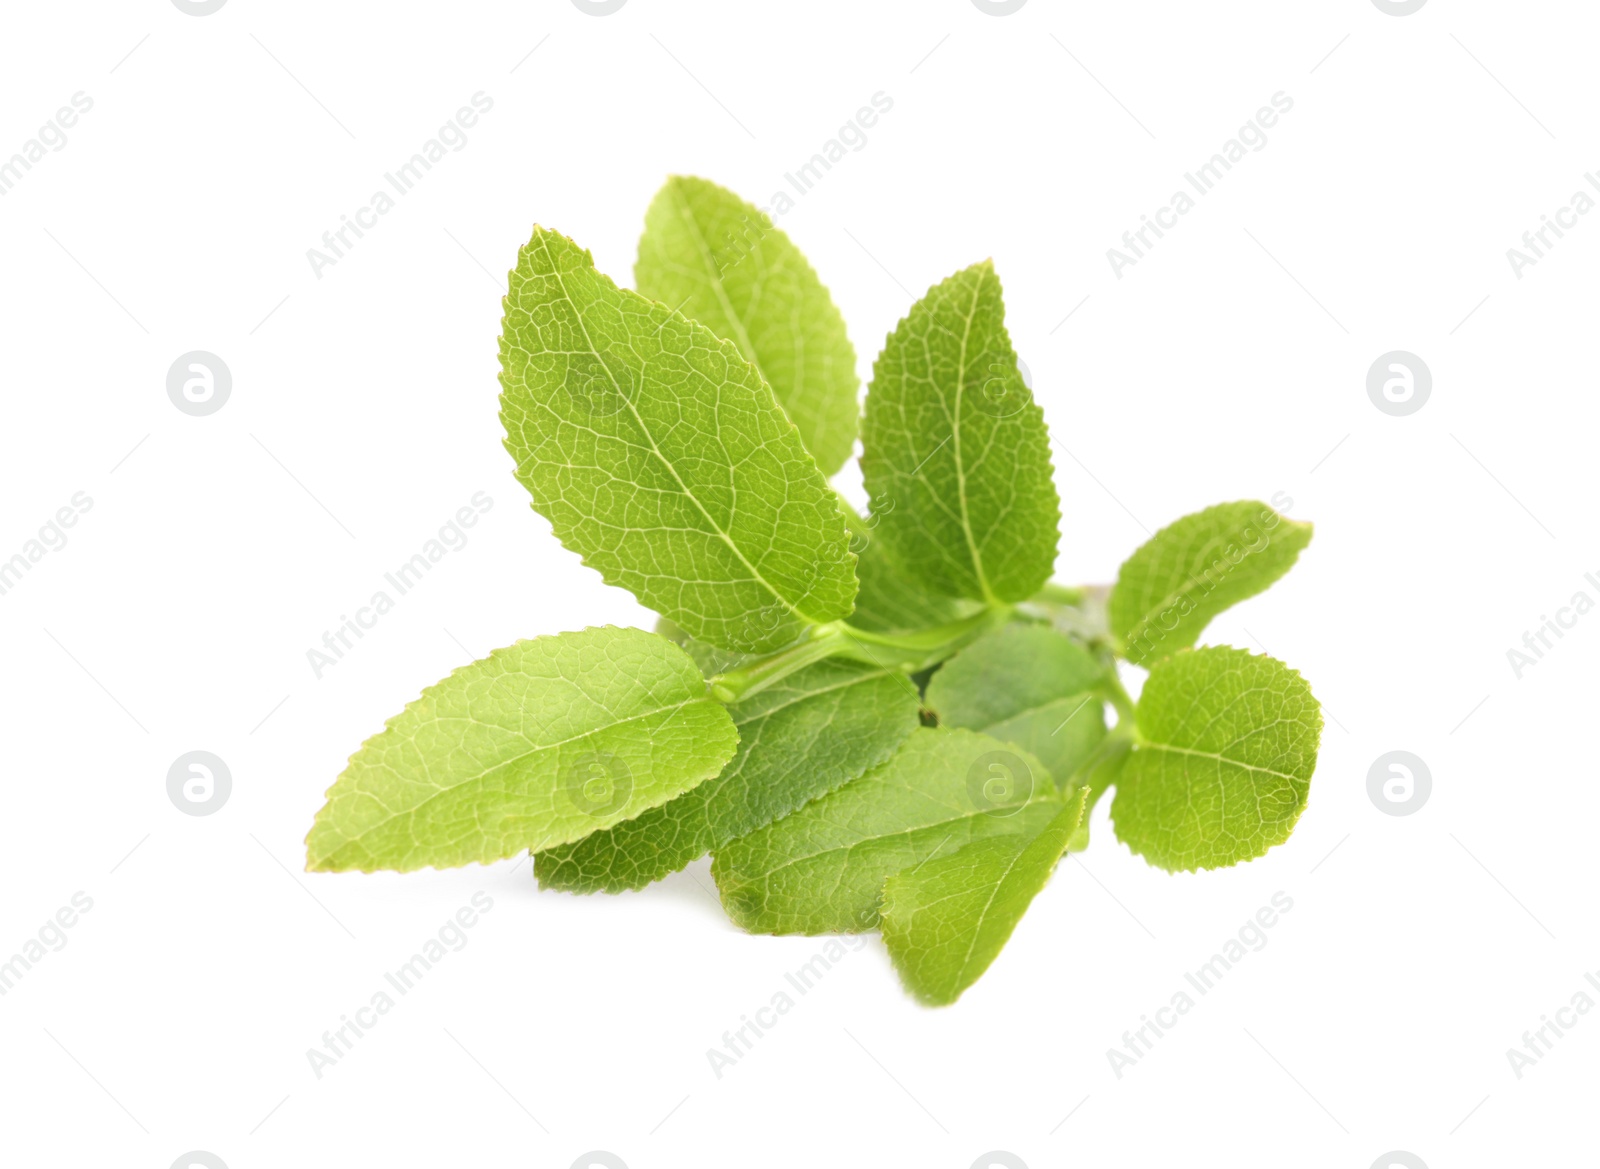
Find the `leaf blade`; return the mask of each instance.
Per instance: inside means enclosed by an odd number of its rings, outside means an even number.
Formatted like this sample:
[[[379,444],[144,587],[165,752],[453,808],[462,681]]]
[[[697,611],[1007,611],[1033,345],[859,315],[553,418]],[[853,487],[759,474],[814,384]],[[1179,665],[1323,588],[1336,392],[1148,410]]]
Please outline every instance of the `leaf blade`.
[[[981,977],[998,956],[1035,896],[1042,890],[1079,829],[1090,793],[1084,787],[1036,836],[1012,835],[975,841],[956,852],[890,876],[885,883],[882,931],[889,955],[906,989],[925,1005],[948,1006]]]
[[[590,255],[559,234],[537,227],[511,275],[501,340],[501,417],[519,478],[560,539],[608,582],[624,587],[696,638],[741,652],[768,652],[791,642],[808,625],[847,617],[856,591],[852,554],[833,494],[768,388],[735,347],[706,328],[615,284],[595,269]]]
[[[1229,647],[1202,647],[1162,659],[1149,674],[1137,710],[1139,740],[1118,773],[1111,815],[1118,838],[1154,865],[1174,872],[1216,868],[1255,858],[1287,840],[1305,807],[1316,762],[1322,719],[1319,706],[1301,675],[1277,660]]]
[[[855,352],[830,294],[801,252],[765,213],[726,189],[703,179],[675,175],[667,180],[650,205],[635,267],[635,283],[640,294],[672,306],[737,345],[743,356],[760,370],[826,477],[836,473],[849,457],[858,430],[858,381]]]
[[[901,562],[947,595],[992,603],[1018,601],[1039,591],[1054,565],[1060,512],[1043,415],[1023,381],[1005,327],[1000,282],[988,261],[959,272],[929,290],[890,335],[875,365],[863,423],[865,486],[873,500],[893,503],[879,530]]]
[[[1312,524],[1288,520],[1267,504],[1252,500],[1217,505],[1184,517],[1161,529],[1122,565],[1108,605],[1111,630],[1123,642],[1129,662],[1144,664],[1193,645],[1210,621],[1228,607],[1263,591],[1287,573],[1312,538]]]
[[[737,733],[725,709],[707,696],[704,681],[684,651],[651,633],[608,626],[522,641],[460,669],[427,690],[358,750],[332,786],[307,838],[308,869],[315,871],[439,868],[492,861],[573,839],[640,813],[715,775],[735,750]]]

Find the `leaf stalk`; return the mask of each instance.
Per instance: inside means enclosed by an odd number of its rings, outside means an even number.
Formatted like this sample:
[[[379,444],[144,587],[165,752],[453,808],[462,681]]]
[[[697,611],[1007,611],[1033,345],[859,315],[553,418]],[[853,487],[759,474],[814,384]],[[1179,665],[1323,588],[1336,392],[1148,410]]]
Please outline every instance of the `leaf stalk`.
[[[816,662],[835,655],[907,674],[915,673],[942,662],[982,634],[1005,623],[1011,614],[1010,605],[989,606],[957,621],[911,633],[889,634],[862,630],[841,622],[814,625],[804,639],[786,648],[709,679],[712,698],[731,704],[749,696]]]

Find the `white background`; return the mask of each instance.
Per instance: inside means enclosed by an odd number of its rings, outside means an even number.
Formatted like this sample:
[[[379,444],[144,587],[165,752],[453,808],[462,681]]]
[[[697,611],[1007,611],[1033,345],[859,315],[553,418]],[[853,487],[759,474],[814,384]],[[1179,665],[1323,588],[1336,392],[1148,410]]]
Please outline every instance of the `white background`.
[[[198,19],[161,0],[6,8],[0,157],[10,156],[80,89],[94,108],[0,200],[4,423],[0,430],[0,557],[10,557],[79,490],[94,506],[0,602],[7,765],[0,837],[0,958],[23,946],[79,890],[94,906],[0,1003],[0,1163],[167,1168],[185,1150],[208,1150],[228,1166],[569,1165],[587,1149],[650,1167],[969,1165],[992,1149],[1026,1163],[1367,1166],[1397,1148],[1433,1167],[1578,1162],[1582,1116],[1592,1113],[1600,1013],[1586,1018],[1518,1080],[1505,1055],[1600,970],[1591,851],[1599,805],[1592,739],[1600,615],[1588,616],[1519,681],[1505,654],[1600,569],[1593,527],[1597,215],[1516,278],[1505,254],[1598,168],[1591,6],[1435,2],[1397,18],[1362,0],[1293,4],[1029,4],[999,19],[964,1],[768,5],[637,0],[600,19],[563,0],[426,5],[236,1]],[[513,478],[495,414],[501,275],[536,221],[572,235],[627,284],[646,202],[669,172],[707,175],[762,203],[878,90],[894,108],[779,224],[807,252],[846,314],[863,373],[915,294],[991,254],[1005,284],[1011,330],[1052,428],[1064,516],[1058,579],[1105,582],[1148,531],[1212,502],[1287,493],[1318,536],[1288,579],[1215,622],[1204,640],[1266,649],[1304,671],[1330,716],[1308,810],[1291,842],[1233,871],[1170,877],[1128,854],[1099,810],[1090,851],[1064,865],[988,975],[954,1008],[929,1012],[903,995],[876,937],[851,954],[720,1080],[705,1056],[823,943],[742,936],[720,914],[704,863],[641,894],[583,899],[538,891],[525,863],[408,876],[304,875],[301,839],[347,754],[434,679],[518,637],[652,618],[559,547]],[[320,681],[305,654],[479,490],[494,504],[470,536]],[[469,136],[334,266],[315,276],[305,254],[480,89],[495,103]],[[1255,952],[1119,1080],[1106,1055],[1280,889],[1295,903]],[[494,905],[443,963],[319,1080],[305,1056],[478,890]],[[1279,90],[1295,102],[1268,137],[1120,280],[1105,256]],[[184,816],[166,796],[168,765],[199,748],[228,762],[234,791],[216,815]],[[1364,382],[1375,357],[1401,348],[1432,368],[1433,397],[1409,418],[1376,410]],[[1416,815],[1385,816],[1366,794],[1372,760],[1400,748],[1427,760],[1434,792]],[[209,418],[175,410],[164,384],[175,357],[198,348],[226,360],[233,396]]]

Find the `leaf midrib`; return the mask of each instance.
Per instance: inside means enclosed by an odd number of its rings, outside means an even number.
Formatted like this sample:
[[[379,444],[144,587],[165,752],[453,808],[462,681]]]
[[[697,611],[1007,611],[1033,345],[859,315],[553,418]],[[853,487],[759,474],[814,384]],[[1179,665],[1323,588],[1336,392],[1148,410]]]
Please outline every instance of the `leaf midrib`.
[[[963,982],[989,913],[1000,893],[1001,889],[1034,844],[1050,829],[1048,825],[1041,835],[1027,842],[1011,859],[997,879],[991,885],[989,896],[976,918],[967,949],[958,968],[956,982],[958,986]]]
[[[1139,744],[1139,751],[1164,751],[1184,755],[1209,759],[1223,763],[1227,763],[1245,770],[1284,779],[1296,784],[1304,784],[1309,781],[1298,776],[1238,760],[1216,752],[1208,752],[1166,744],[1147,741]]]
[[[966,358],[968,344],[984,282],[981,273],[973,287],[972,300],[963,325],[958,362],[955,400],[952,421],[952,435],[962,529],[980,589],[986,602],[993,604],[998,603],[989,585],[980,553],[971,528],[967,495],[965,467],[962,455],[962,408],[966,375]]]
[[[435,791],[420,801],[364,828],[358,834],[342,836],[341,848],[357,843],[397,820],[415,815],[439,798],[458,793],[462,788],[483,782],[489,776],[542,753],[580,742],[614,728],[645,720],[670,711],[677,712],[691,705],[711,701],[702,697],[693,697],[674,704],[659,707],[607,723],[561,740],[539,744],[447,786],[438,786]],[[368,792],[358,790],[347,794],[353,796],[371,796]],[[435,718],[423,726],[448,720]],[[480,720],[466,719],[478,725]],[[407,740],[415,741],[415,733]],[[325,856],[331,856],[334,850],[330,850]]]

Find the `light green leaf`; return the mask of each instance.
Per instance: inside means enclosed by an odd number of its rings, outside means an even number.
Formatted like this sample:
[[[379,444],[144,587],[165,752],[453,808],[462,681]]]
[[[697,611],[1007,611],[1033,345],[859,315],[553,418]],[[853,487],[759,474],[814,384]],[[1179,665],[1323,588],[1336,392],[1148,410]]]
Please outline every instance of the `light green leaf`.
[[[825,475],[835,474],[849,457],[857,433],[859,384],[855,352],[829,293],[800,251],[766,214],[728,190],[701,178],[674,176],[667,181],[649,207],[634,275],[639,293],[670,306],[735,344],[766,380]]]
[[[1253,500],[1218,505],[1182,518],[1159,531],[1123,564],[1110,598],[1109,613],[1112,632],[1123,641],[1130,663],[1148,663],[1193,645],[1211,619],[1234,604],[1263,591],[1287,572],[1312,537],[1312,524],[1285,519],[1269,505]]]
[[[518,642],[456,671],[424,693],[359,749],[332,787],[307,839],[308,869],[318,871],[441,868],[496,860],[570,841],[637,815],[716,775],[734,752],[738,735],[725,707],[707,697],[706,684],[685,652],[661,637],[635,629],[603,627]]]
[[[891,760],[786,817],[716,850],[713,869],[728,916],[749,932],[777,934],[859,932],[875,927],[884,882],[891,874],[956,851],[972,841],[996,836],[1037,834],[1062,808],[1053,785],[1038,760],[993,738],[963,729],[915,729]]]
[[[839,658],[815,664],[728,708],[741,737],[737,751],[721,774],[641,816],[535,857],[535,873],[543,886],[576,892],[617,891],[640,888],[678,870],[705,853],[789,813],[888,759],[918,724],[918,694],[905,677]]]
[[[1104,700],[1096,690],[1104,671],[1085,648],[1047,626],[1015,624],[985,636],[954,656],[934,675],[927,688],[926,704],[938,713],[941,724],[977,730],[1023,748],[1039,758],[1059,786],[1066,786],[1105,736]]]
[[[501,340],[502,419],[519,478],[562,542],[603,575],[699,639],[727,649],[766,653],[793,641],[808,624],[837,620],[850,614],[856,586],[847,535],[832,492],[767,386],[731,342],[598,274],[588,253],[561,235],[537,227],[511,276]]]
[[[1055,558],[1059,509],[1043,416],[1022,379],[1004,324],[1000,283],[989,261],[959,272],[930,290],[891,334],[876,364],[863,425],[865,486],[882,521],[877,530],[903,565],[942,593],[987,602],[1014,602],[1035,594],[1048,578]]]
[[[1014,835],[974,841],[956,852],[889,877],[884,890],[881,928],[890,957],[907,990],[927,1005],[950,1005],[987,970],[1004,946],[1036,894],[1045,886],[1082,821],[1089,792],[1085,787],[1036,836]]]
[[[1205,647],[1177,654],[1156,664],[1146,681],[1137,708],[1138,742],[1117,776],[1111,815],[1118,838],[1153,864],[1172,871],[1218,868],[1260,856],[1288,838],[1305,805],[1316,760],[1322,720],[1319,706],[1302,676],[1278,660],[1229,647]]]

